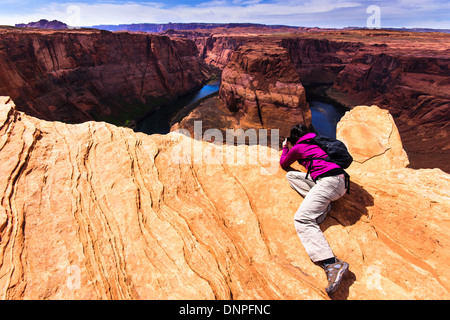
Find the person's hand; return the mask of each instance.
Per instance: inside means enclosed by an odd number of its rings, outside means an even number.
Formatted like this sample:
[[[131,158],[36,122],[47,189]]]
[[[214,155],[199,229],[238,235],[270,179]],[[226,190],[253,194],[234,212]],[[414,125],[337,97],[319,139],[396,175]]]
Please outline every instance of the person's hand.
[[[288,147],[288,143],[289,143],[287,138],[286,138],[283,143],[282,145],[284,149],[284,147]]]

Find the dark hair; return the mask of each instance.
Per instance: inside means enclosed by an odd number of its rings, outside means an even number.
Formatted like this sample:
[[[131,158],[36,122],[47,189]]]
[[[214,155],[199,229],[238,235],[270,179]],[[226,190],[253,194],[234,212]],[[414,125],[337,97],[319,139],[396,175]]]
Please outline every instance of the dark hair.
[[[292,145],[295,145],[299,139],[303,136],[308,133],[310,133],[310,131],[306,126],[298,124],[299,125],[295,125],[291,128],[289,140]]]

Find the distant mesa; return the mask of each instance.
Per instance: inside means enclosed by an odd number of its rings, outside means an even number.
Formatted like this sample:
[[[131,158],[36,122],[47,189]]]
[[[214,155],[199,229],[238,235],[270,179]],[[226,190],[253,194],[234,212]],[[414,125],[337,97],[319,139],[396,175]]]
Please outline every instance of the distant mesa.
[[[173,33],[177,31],[207,30],[230,29],[236,30],[243,29],[244,33],[253,30],[263,31],[290,32],[294,31],[305,32],[324,31],[347,30],[370,30],[369,28],[361,27],[328,28],[282,25],[272,25],[252,23],[199,23],[195,22],[187,23],[174,23],[170,22],[161,24],[153,23],[143,23],[123,24],[111,25],[107,24],[90,26],[88,28],[103,30],[114,32],[121,31],[138,32],[157,33],[166,32]],[[382,30],[412,32],[433,32],[450,33],[450,29],[415,28],[384,28]]]
[[[27,24],[16,24],[15,26],[19,28],[33,28],[54,29],[69,29],[68,25],[60,21],[56,20],[49,21],[45,19],[42,19],[36,22],[31,22]]]
[[[186,30],[209,29],[223,28],[227,29],[234,28],[260,28],[281,29],[285,28],[293,30],[298,29],[298,27],[287,26],[283,25],[267,25],[263,24],[243,23],[169,23],[164,24],[144,23],[130,24],[108,25],[96,25],[91,27],[93,28],[102,30],[113,31],[111,32],[118,31],[145,32],[155,33],[170,30]]]
[[[252,23],[199,23],[195,22],[187,23],[174,23],[170,22],[161,24],[153,23],[135,23],[131,24],[103,25],[86,26],[86,28],[91,28],[115,32],[120,31],[141,32],[152,33],[171,32],[192,30],[230,29],[237,29],[242,28],[250,30],[253,29],[276,30],[290,32],[295,31],[306,32],[321,31],[344,30],[364,30],[364,27],[346,27],[341,29],[336,28],[303,27],[283,25],[272,25]],[[16,24],[15,27],[22,28],[60,29],[68,29],[71,27],[61,21],[55,20],[50,21],[42,19],[36,22],[31,22],[27,24]],[[450,33],[450,29],[415,28],[383,28],[384,30],[414,32],[433,32]]]

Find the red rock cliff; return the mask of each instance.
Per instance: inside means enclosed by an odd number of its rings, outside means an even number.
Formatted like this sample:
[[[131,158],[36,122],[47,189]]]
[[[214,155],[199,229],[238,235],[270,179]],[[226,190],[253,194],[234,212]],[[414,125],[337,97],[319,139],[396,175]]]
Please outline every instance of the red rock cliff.
[[[18,109],[43,119],[64,121],[72,123],[94,120],[106,120],[117,123],[139,116],[159,106],[165,101],[184,94],[199,87],[206,79],[205,66],[197,57],[197,48],[192,41],[184,39],[171,39],[165,36],[108,32],[91,30],[55,32],[47,31],[32,31],[0,29],[0,94],[8,95],[15,99]]]
[[[412,166],[416,168],[429,168],[438,167],[450,173],[450,164],[446,160],[450,155],[450,145],[447,138],[450,134],[450,35],[437,33],[427,34],[404,32],[370,31],[339,32],[327,33],[316,36],[320,39],[284,39],[283,46],[289,49],[293,63],[306,84],[315,84],[327,83],[333,86],[326,92],[328,96],[345,105],[352,107],[359,104],[376,104],[392,113],[399,128],[406,150],[409,154]]]
[[[290,61],[288,51],[278,45],[279,43],[255,42],[241,47],[233,53],[231,60],[224,69],[222,75],[222,81],[219,96],[226,104],[229,110],[237,112],[242,127],[252,127],[270,129],[279,129],[281,137],[287,137],[292,126],[300,123],[311,127],[311,116],[304,89],[301,83],[300,78]]]
[[[354,30],[308,33],[299,33],[287,35],[241,35],[236,36],[215,34],[206,40],[201,36],[196,42],[201,44],[203,58],[219,67],[226,66],[233,56],[233,52],[245,45],[257,41],[264,42],[271,47],[277,38],[281,46],[287,50],[293,67],[295,68],[303,85],[326,85],[331,87],[323,94],[351,108],[360,104],[375,104],[390,111],[394,117],[413,167],[418,168],[431,168],[438,167],[450,173],[450,163],[446,160],[450,155],[450,145],[447,138],[450,134],[450,72],[450,35],[441,33],[418,33],[380,30]],[[238,61],[233,61],[231,65],[238,65]]]

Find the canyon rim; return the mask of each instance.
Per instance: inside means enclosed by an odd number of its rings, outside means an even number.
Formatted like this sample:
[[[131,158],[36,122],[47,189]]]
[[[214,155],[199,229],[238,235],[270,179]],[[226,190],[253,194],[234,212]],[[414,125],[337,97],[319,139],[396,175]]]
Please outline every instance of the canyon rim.
[[[226,145],[193,139],[194,120],[203,120],[204,129],[278,129],[283,137],[293,123],[312,124],[306,93],[311,90],[323,98],[349,108],[337,127],[337,137],[346,143],[356,162],[348,170],[353,180],[351,193],[335,203],[322,229],[338,255],[350,263],[350,273],[332,299],[450,299],[450,281],[446,271],[450,257],[450,181],[449,168],[450,35],[378,30],[279,30],[250,27],[223,28],[167,31],[161,34],[99,31],[94,29],[58,30],[1,27],[0,32],[0,279],[1,299],[41,299],[270,300],[330,299],[323,289],[326,281],[321,268],[311,263],[296,235],[292,218],[302,200],[287,184],[284,171],[278,165],[279,149],[256,145]],[[171,129],[185,129],[190,134],[147,135],[122,126],[200,87],[214,75],[221,78],[220,94],[204,101]],[[203,161],[195,161],[190,151],[199,148]],[[243,164],[233,155],[243,155]],[[231,153],[234,161],[224,160]],[[248,160],[253,153],[260,158]]]

